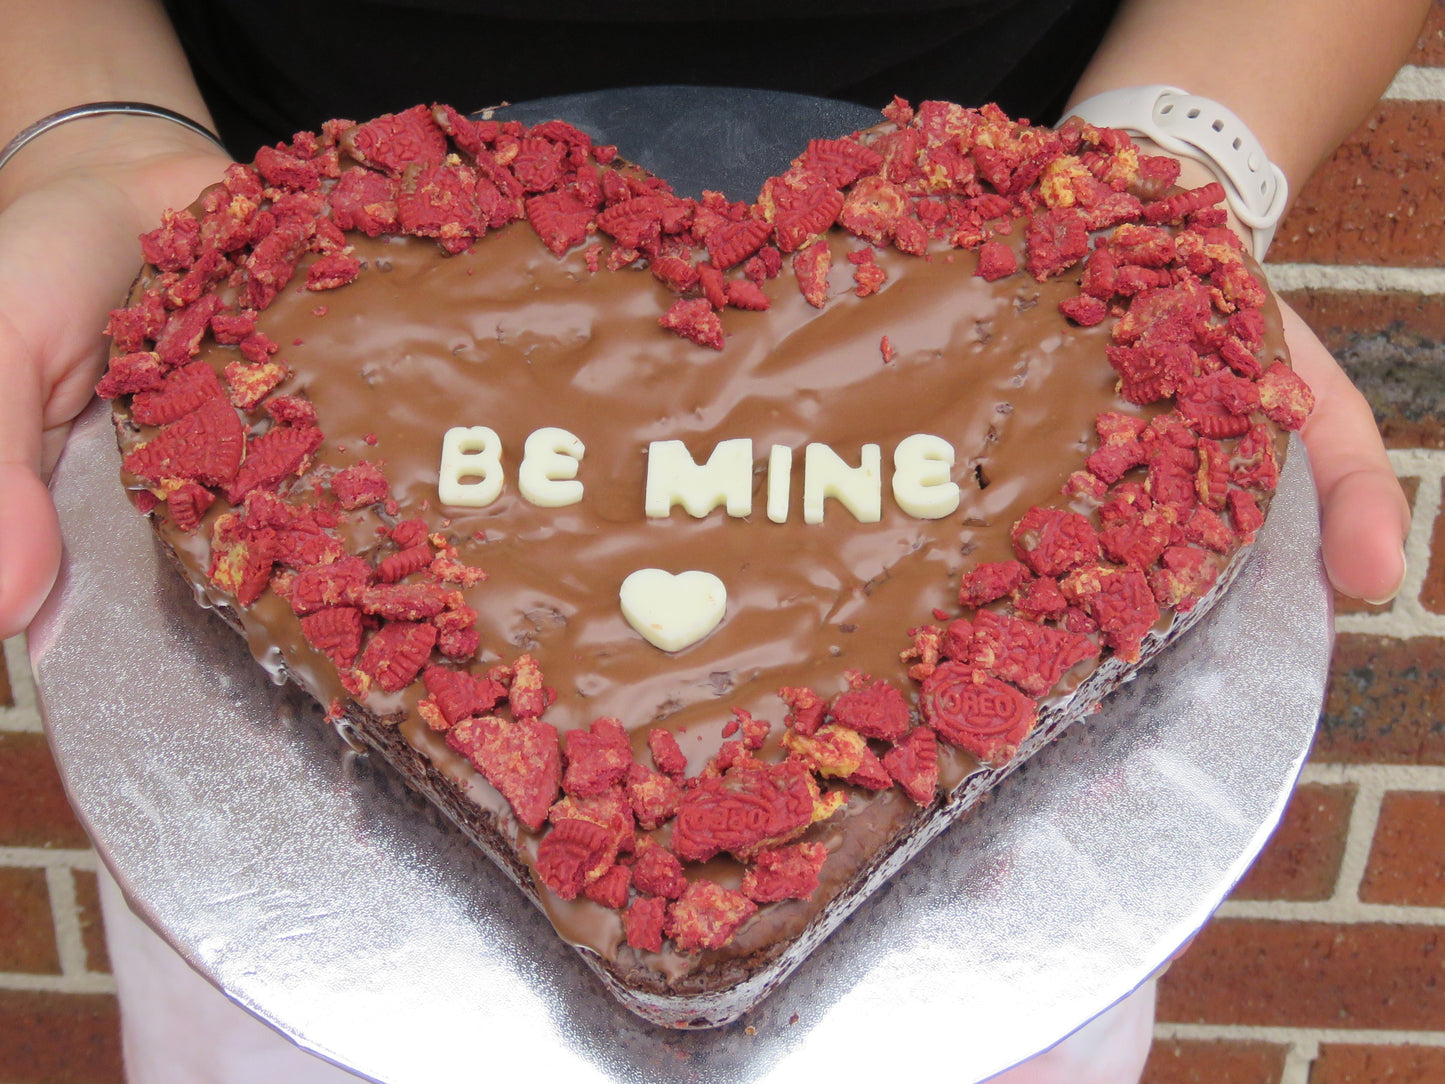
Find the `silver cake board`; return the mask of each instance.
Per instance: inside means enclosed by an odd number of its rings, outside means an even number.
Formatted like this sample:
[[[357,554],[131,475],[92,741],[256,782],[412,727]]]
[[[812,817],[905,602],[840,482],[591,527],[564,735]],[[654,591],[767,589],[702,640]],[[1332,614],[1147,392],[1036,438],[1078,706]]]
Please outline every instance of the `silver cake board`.
[[[133,907],[196,969],[234,1000],[308,1050],[385,1084],[422,1084],[516,1074],[575,1081],[785,1081],[829,1073],[886,1074],[945,1064],[958,1084],[985,1079],[1055,1043],[1134,990],[1209,918],[1276,826],[1309,747],[1324,692],[1331,646],[1330,597],[1319,561],[1318,511],[1305,453],[1296,437],[1269,520],[1234,588],[1200,623],[1085,724],[1075,726],[864,904],[783,986],[732,1027],[688,1034],[652,1027],[619,1006],[502,873],[374,759],[355,754],[303,694],[271,685],[241,640],[193,601],[117,483],[118,458],[106,408],[97,404],[82,417],[52,482],[67,546],[60,583],[31,630],[30,644],[47,731],[74,807]],[[539,102],[518,111],[527,122],[563,115],[692,192],[711,186],[746,196],[814,136],[842,135],[875,119],[856,107],[769,92],[653,88]],[[906,1051],[886,1035],[909,1035]]]

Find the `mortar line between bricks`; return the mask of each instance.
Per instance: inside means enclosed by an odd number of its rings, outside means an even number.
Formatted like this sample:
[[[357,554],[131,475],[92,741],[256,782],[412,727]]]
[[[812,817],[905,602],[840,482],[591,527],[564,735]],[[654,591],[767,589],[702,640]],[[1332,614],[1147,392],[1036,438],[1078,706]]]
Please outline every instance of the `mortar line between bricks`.
[[[1319,1053],[1318,1043],[1302,1041],[1290,1046],[1287,1051],[1285,1061],[1278,1084],[1308,1084],[1312,1066]]]
[[[69,975],[85,974],[87,968],[73,870],[52,866],[45,869],[45,876],[51,907],[53,925],[62,974]]]
[[[1390,450],[1389,458],[1397,476],[1418,478],[1420,482],[1416,494],[1411,526],[1405,545],[1408,566],[1406,580],[1391,610],[1376,614],[1346,614],[1336,618],[1335,627],[1337,632],[1375,635],[1402,638],[1421,636],[1445,637],[1445,615],[1433,614],[1425,609],[1420,598],[1429,569],[1431,539],[1441,505],[1441,480],[1445,475],[1445,451],[1420,449]]]
[[[112,976],[104,973],[88,972],[78,975],[44,975],[10,972],[0,972],[0,990],[70,994],[116,994],[116,985]]]
[[[25,637],[19,635],[3,641],[5,659],[15,703],[14,707],[0,707],[0,732],[42,732],[34,684],[30,669]]]
[[[1339,870],[1332,895],[1327,904],[1331,909],[1340,908],[1349,916],[1343,920],[1357,920],[1364,905],[1359,902],[1359,890],[1364,878],[1379,821],[1381,807],[1386,786],[1378,776],[1370,776],[1357,781],[1357,792],[1351,811]]]
[[[1268,1042],[1278,1044],[1298,1044],[1303,1051],[1320,1044],[1395,1045],[1410,1045],[1445,1047],[1445,1032],[1282,1027],[1247,1025],[1225,1025],[1178,1023],[1155,1023],[1154,1038],[1205,1041],[1227,1040]]]
[[[1343,784],[1378,785],[1387,790],[1445,790],[1445,766],[1432,766],[1397,764],[1336,763],[1306,763],[1301,775],[1301,783],[1336,785]]]
[[[11,847],[0,847],[0,866],[15,867],[73,869],[98,872],[99,866],[98,857],[94,851],[77,849]]]
[[[1307,290],[1325,290],[1358,292],[1385,291],[1401,293],[1432,294],[1445,294],[1445,267],[1423,267],[1419,268],[1365,265],[1287,264],[1265,264],[1266,277],[1276,292]]]
[[[1430,907],[1366,903],[1352,900],[1304,902],[1274,900],[1226,900],[1215,913],[1222,918],[1288,922],[1314,922],[1341,925],[1385,924],[1394,925],[1445,926],[1445,907]]]
[[[1382,97],[1389,100],[1429,101],[1445,100],[1445,68],[1429,66],[1405,65],[1396,75]]]

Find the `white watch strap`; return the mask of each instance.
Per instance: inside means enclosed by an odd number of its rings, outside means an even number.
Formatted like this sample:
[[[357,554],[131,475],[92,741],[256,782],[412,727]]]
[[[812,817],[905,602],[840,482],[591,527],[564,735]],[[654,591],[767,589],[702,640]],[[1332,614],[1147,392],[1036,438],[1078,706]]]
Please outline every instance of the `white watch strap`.
[[[1271,163],[1258,141],[1239,117],[1216,102],[1170,86],[1152,85],[1110,90],[1081,102],[1069,112],[1096,126],[1122,129],[1147,137],[1169,153],[1201,162],[1218,175],[1237,218],[1252,229],[1254,254],[1262,262],[1287,201],[1288,187],[1283,171]]]

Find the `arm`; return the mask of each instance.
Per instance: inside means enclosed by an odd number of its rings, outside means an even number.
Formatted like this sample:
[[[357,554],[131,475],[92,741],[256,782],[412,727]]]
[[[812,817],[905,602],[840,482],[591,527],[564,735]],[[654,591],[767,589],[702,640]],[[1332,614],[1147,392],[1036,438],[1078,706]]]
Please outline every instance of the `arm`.
[[[100,116],[81,120],[46,133],[16,155],[0,174],[0,537],[0,638],[23,629],[52,585],[61,546],[55,516],[43,478],[54,464],[71,421],[89,400],[105,354],[101,332],[108,310],[118,305],[139,264],[138,235],[158,222],[165,206],[184,206],[221,173],[228,159],[205,139],[161,119]],[[159,5],[148,0],[52,0],[42,5],[19,0],[0,5],[0,142],[49,112],[94,100],[140,100],[169,107],[208,124],[208,115]]]
[[[1279,0],[1270,4],[1241,0],[1215,0],[1205,5],[1186,0],[1127,0],[1074,92],[1070,104],[1115,87],[1167,83],[1218,101],[1244,120],[1297,192],[1309,175],[1364,118],[1389,83],[1419,32],[1430,0],[1400,0],[1370,6],[1350,0]],[[1324,561],[1332,583],[1345,594],[1378,601],[1393,596],[1404,578],[1403,541],[1409,525],[1409,509],[1387,458],[1368,404],[1301,320],[1286,311],[1287,338],[1297,368],[1316,391],[1317,407],[1304,433],[1321,499]],[[1200,184],[1212,179],[1202,167],[1186,162],[1181,184]]]

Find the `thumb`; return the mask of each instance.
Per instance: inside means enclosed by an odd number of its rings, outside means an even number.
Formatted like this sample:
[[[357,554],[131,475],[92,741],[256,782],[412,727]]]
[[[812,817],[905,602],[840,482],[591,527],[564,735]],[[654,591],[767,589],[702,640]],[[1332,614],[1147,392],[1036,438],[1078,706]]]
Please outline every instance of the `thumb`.
[[[61,540],[57,515],[50,494],[41,478],[42,431],[44,403],[40,367],[15,327],[0,313],[0,639],[9,637],[25,629],[54,584],[59,565]]]
[[[1369,601],[1387,601],[1399,591],[1405,576],[1403,545],[1410,521],[1409,508],[1385,451],[1371,408],[1316,336],[1293,311],[1282,305],[1286,338],[1294,366],[1315,392],[1316,406],[1302,432],[1320,497],[1323,561],[1332,584],[1344,594]]]

